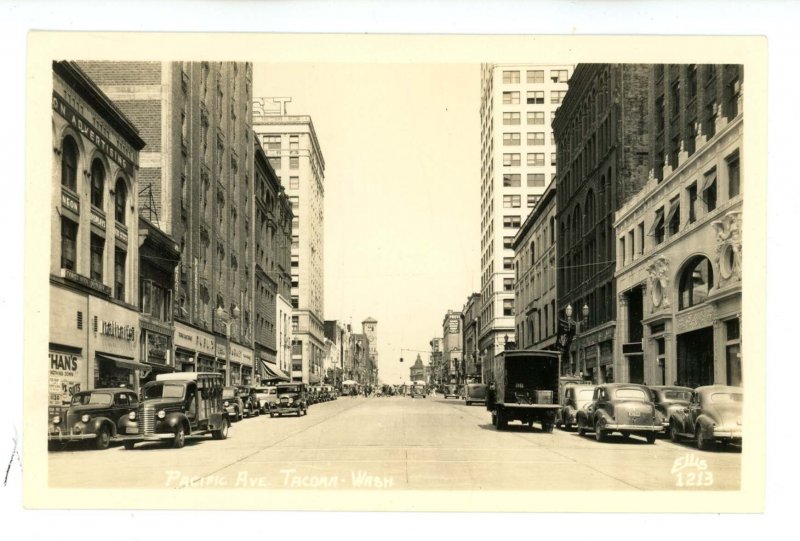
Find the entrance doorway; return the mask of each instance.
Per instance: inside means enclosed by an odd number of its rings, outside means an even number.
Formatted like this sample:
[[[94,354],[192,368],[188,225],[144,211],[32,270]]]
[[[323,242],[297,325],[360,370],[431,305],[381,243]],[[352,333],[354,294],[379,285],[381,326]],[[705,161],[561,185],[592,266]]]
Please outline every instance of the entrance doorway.
[[[693,387],[714,384],[714,379],[713,327],[702,329],[678,335],[677,340],[677,385]]]
[[[629,375],[629,383],[644,384],[643,355],[628,355]]]

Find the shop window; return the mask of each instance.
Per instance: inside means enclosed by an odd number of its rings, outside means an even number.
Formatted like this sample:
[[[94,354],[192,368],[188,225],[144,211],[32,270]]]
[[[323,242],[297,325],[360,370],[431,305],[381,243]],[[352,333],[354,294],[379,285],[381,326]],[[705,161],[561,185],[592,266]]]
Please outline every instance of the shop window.
[[[713,272],[711,264],[707,258],[700,256],[690,261],[680,276],[679,287],[679,309],[683,310],[699,304],[705,301],[709,294],[713,285]]]
[[[103,209],[103,193],[105,178],[105,170],[103,164],[99,159],[95,159],[92,164],[91,169],[91,204],[99,209]]]
[[[115,249],[114,286],[114,298],[120,301],[125,301],[125,274],[126,254],[125,250]]]
[[[61,184],[73,191],[77,191],[77,171],[78,151],[76,143],[72,137],[68,136],[64,138],[62,146],[61,173]]]
[[[76,271],[76,249],[78,224],[62,216],[61,221],[61,268],[73,271]]]
[[[726,330],[726,365],[727,385],[740,386],[742,382],[741,350],[740,337],[740,320],[736,318],[725,322]]]
[[[127,190],[125,180],[121,177],[117,179],[115,187],[115,221],[123,225],[125,222],[125,209],[127,198]]]
[[[92,234],[90,240],[90,277],[94,280],[101,282],[103,281],[103,258],[105,239],[97,235]]]

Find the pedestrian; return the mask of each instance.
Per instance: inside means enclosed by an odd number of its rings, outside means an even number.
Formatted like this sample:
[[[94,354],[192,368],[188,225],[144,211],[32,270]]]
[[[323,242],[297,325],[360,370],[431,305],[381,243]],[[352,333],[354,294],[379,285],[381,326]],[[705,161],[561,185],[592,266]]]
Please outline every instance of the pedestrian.
[[[433,398],[436,398],[436,388],[437,387],[433,386],[431,388],[431,394]]]

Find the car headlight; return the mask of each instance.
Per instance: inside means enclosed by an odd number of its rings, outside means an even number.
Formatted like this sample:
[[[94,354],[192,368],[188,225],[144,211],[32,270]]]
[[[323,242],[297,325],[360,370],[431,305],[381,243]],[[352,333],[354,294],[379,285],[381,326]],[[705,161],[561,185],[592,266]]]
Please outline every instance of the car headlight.
[[[132,421],[136,419],[136,413],[135,411],[131,411],[128,416],[129,420],[131,420]]]
[[[60,424],[61,420],[60,416],[57,415],[52,418],[52,423],[55,424]]]
[[[227,401],[226,400],[223,404],[224,407],[228,407],[229,406],[229,402]]]
[[[157,417],[160,419],[164,419],[166,415],[166,412],[163,410],[159,410],[157,413]]]
[[[90,417],[88,414],[84,414],[81,418],[81,421],[84,423],[88,423],[90,419]]]

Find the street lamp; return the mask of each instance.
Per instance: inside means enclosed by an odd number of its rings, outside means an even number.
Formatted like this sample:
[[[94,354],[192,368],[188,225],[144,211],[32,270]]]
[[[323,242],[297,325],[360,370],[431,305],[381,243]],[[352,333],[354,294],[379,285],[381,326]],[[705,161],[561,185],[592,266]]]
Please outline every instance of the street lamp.
[[[582,316],[583,316],[581,320],[573,320],[572,316],[574,312],[573,307],[569,303],[565,309],[565,314],[567,317],[567,321],[570,327],[574,326],[575,330],[575,335],[576,337],[580,334],[581,330],[580,326],[583,325],[584,326],[587,324],[590,311],[588,306],[586,303],[582,308]]]
[[[239,306],[233,305],[230,315],[226,320],[227,312],[221,305],[217,308],[216,313],[219,322],[225,326],[226,336],[226,348],[225,371],[225,385],[230,386],[230,328],[233,322],[239,318],[240,314]]]

